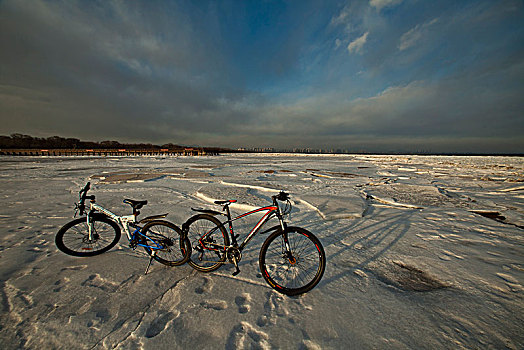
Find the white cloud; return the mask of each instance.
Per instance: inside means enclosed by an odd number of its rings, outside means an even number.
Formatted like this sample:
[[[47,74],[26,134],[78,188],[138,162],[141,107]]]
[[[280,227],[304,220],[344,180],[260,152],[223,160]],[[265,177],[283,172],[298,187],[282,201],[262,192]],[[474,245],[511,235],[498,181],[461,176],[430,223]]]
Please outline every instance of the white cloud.
[[[366,32],[360,37],[349,43],[347,47],[349,53],[361,53],[363,47],[367,41],[367,38],[370,32]]]
[[[400,39],[400,42],[398,47],[400,51],[402,51],[411,47],[415,45],[417,41],[419,41],[422,36],[420,29],[418,24],[417,26],[411,29],[407,32],[402,35]]]
[[[379,11],[384,8],[387,7],[393,6],[401,3],[404,0],[370,0],[370,4],[371,6],[376,8]]]
[[[405,33],[401,36],[399,45],[398,47],[400,51],[407,49],[415,45],[423,36],[427,31],[428,28],[438,22],[438,18],[437,18],[423,24],[419,24]]]
[[[338,16],[332,18],[331,21],[331,25],[337,25],[346,23],[349,13],[349,11],[348,7],[345,7],[339,14]]]

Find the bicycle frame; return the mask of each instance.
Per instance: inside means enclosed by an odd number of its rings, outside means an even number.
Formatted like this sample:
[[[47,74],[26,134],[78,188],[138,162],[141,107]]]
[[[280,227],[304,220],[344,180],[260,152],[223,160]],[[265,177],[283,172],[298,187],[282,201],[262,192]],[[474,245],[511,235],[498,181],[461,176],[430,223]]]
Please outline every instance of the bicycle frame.
[[[269,220],[275,215],[278,208],[273,206],[266,207],[262,207],[240,215],[232,219],[228,209],[228,217],[229,231],[232,242],[235,246],[237,244],[236,237],[234,233],[233,226],[232,222],[242,218],[258,212],[266,211],[262,217],[243,240],[239,247],[240,251],[244,250],[243,249],[249,242]]]
[[[275,216],[279,219],[280,225],[271,228],[267,231],[270,231],[279,227],[284,231],[286,228],[286,224],[283,219],[278,203],[275,200],[272,206],[258,208],[240,215],[232,219],[231,216],[229,205],[225,205],[227,220],[212,230],[200,237],[199,241],[203,247],[207,246],[202,240],[209,234],[220,228],[228,224],[230,238],[232,243],[231,246],[237,248],[241,252],[249,242],[272,217]],[[237,240],[238,235],[234,235],[233,222],[249,215],[265,211],[264,215],[250,231],[239,246]],[[289,250],[287,239],[285,239],[286,246]]]
[[[137,225],[136,216],[132,215],[120,216],[102,207],[92,200],[90,203],[90,210],[87,214],[88,230],[89,239],[92,240],[93,239],[92,232],[92,226],[90,220],[90,216],[93,212],[97,211],[102,213],[106,215],[121,226],[124,230],[129,241],[132,242],[137,236],[137,234],[146,238],[148,242],[152,242],[153,245],[143,244],[139,243],[136,245],[143,247],[149,248],[155,251],[163,248],[159,244],[154,241],[141,233],[141,227]],[[136,228],[136,230],[131,234],[131,227]]]

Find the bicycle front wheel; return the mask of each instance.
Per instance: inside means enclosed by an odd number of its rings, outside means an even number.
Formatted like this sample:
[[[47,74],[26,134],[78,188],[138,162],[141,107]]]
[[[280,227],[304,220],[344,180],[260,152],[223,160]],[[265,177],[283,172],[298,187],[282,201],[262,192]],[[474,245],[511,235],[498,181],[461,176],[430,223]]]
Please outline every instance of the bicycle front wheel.
[[[103,215],[93,215],[90,217],[91,225],[91,237],[89,237],[89,225],[86,217],[79,218],[68,223],[61,228],[56,235],[55,242],[58,249],[69,255],[83,257],[98,255],[107,251],[116,245],[120,238],[121,234],[120,228],[115,222]]]
[[[313,234],[306,230],[298,227],[289,227],[284,232],[277,231],[270,235],[263,244],[260,251],[259,262],[261,272],[264,278],[270,286],[279,292],[290,296],[304,293],[310,290],[318,284],[322,277],[325,269],[326,260],[324,250],[320,242]]]
[[[164,265],[171,266],[179,266],[187,262],[190,257],[191,251],[191,247],[188,240],[183,238],[182,232],[179,227],[167,221],[160,220],[156,220],[147,223],[141,230],[142,235],[144,236],[141,243],[147,246],[143,247],[150,256],[154,252],[153,258]]]
[[[188,238],[191,243],[193,254],[187,263],[198,271],[209,272],[216,270],[226,261],[226,250],[229,245],[229,239],[226,231],[219,220],[210,215],[204,214],[199,214],[190,218],[186,223],[188,230]]]

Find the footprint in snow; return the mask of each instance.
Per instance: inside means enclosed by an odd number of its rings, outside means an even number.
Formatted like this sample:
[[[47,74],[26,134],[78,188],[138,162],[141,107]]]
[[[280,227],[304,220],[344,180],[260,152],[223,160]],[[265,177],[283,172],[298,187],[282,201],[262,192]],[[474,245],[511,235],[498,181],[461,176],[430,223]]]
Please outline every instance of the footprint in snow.
[[[200,294],[208,293],[212,291],[214,282],[213,284],[211,278],[207,277],[203,277],[202,281],[202,285],[200,286],[195,289],[195,293]]]
[[[258,330],[249,323],[247,322],[242,322],[234,327],[230,333],[226,345],[226,350],[239,349],[270,349],[271,347],[268,341],[269,337],[266,333]]]
[[[218,310],[223,310],[227,308],[228,306],[226,301],[222,300],[204,300],[200,305],[205,308],[209,309]]]
[[[152,338],[156,336],[162,332],[166,327],[169,321],[173,319],[175,315],[171,312],[167,312],[161,316],[154,319],[152,323],[151,323],[146,331],[145,336],[147,338]]]
[[[250,307],[251,295],[248,293],[243,293],[235,298],[235,302],[238,307],[238,312],[243,314],[249,312],[251,305]]]

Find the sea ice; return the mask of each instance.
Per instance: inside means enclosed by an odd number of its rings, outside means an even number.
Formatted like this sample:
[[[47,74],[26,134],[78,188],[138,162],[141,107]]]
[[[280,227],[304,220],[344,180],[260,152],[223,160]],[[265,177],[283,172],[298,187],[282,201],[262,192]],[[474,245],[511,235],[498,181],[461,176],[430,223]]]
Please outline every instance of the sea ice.
[[[64,157],[36,158],[0,157],[0,213],[0,258],[0,342],[5,349],[112,349],[299,348],[303,349],[380,348],[524,348],[524,236],[524,160],[519,157],[478,157],[342,155],[237,154],[212,157]],[[53,236],[71,217],[79,189],[88,181],[92,181],[92,193],[103,206],[121,215],[131,212],[122,199],[149,200],[140,216],[169,212],[168,219],[179,226],[193,214],[192,207],[209,207],[219,211],[213,200],[236,199],[233,214],[271,203],[271,196],[283,189],[291,194],[290,225],[305,227],[320,239],[328,256],[325,276],[313,290],[299,297],[289,297],[276,293],[264,281],[258,267],[258,254],[265,235],[257,235],[243,251],[239,276],[232,277],[233,267],[229,264],[210,274],[198,273],[187,265],[169,268],[154,262],[147,276],[143,273],[149,258],[144,251],[130,249],[125,236],[113,250],[92,258],[74,258],[56,250]],[[260,217],[235,221],[236,232],[244,236]]]

